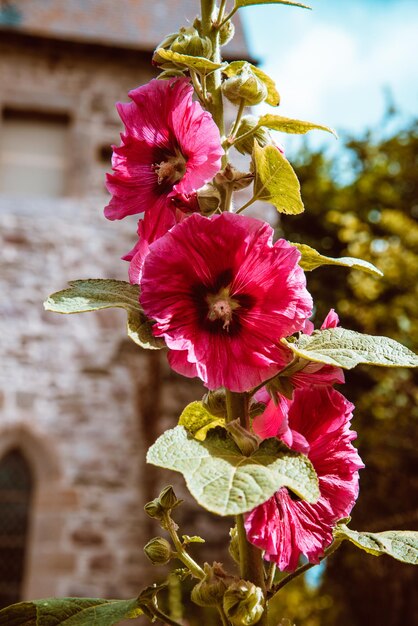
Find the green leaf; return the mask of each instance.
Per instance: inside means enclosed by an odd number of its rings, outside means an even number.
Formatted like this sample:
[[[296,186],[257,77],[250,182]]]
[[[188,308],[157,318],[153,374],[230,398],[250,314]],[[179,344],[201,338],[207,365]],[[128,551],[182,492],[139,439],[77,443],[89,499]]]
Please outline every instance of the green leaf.
[[[315,502],[319,496],[318,480],[315,471],[308,458],[291,450],[274,438],[263,441],[258,450],[248,457],[242,455],[234,441],[218,428],[209,432],[205,441],[201,442],[189,437],[184,427],[178,426],[173,429],[165,432],[148,451],[147,460],[151,464],[182,473],[190,492],[200,505],[211,512],[224,516],[245,513],[269,499],[277,490],[284,486],[309,502]]]
[[[275,146],[269,145],[261,148],[255,141],[253,152],[253,156],[255,164],[255,173],[254,194],[257,199],[264,200],[273,204],[279,212],[294,215],[302,213],[305,209],[301,198],[299,181],[293,169],[288,161],[279,151]]]
[[[328,364],[346,369],[351,369],[357,365],[362,364],[376,365],[388,367],[418,367],[418,356],[401,344],[392,339],[385,337],[368,335],[338,327],[314,331],[311,336],[303,334],[296,340],[286,339],[281,340],[295,355],[310,361]]]
[[[367,272],[367,273],[379,276],[383,276],[383,273],[371,263],[367,261],[350,257],[333,258],[322,255],[316,250],[305,244],[295,243],[291,244],[296,247],[302,255],[299,264],[305,271],[311,271],[323,265],[335,265],[347,267]]]
[[[93,311],[114,307],[125,309],[128,313],[127,328],[128,336],[136,343],[145,349],[158,349],[165,346],[163,340],[155,338],[152,333],[152,323],[144,314],[139,303],[139,287],[123,281],[100,279],[69,281],[70,287],[51,295],[43,305],[46,310],[64,314],[70,314]]]
[[[225,427],[225,418],[214,416],[206,409],[200,401],[195,401],[186,406],[181,415],[178,424],[186,429],[189,434],[199,441],[205,441],[208,431],[219,426],[221,427]]]
[[[110,600],[86,598],[52,598],[15,604],[0,610],[0,626],[112,626],[119,623],[123,619],[133,619],[139,617],[143,613],[136,600]]]
[[[386,554],[402,562],[417,565],[418,563],[418,531],[386,531],[377,533],[365,532],[359,532],[349,529],[345,524],[339,524],[334,531],[335,540],[347,540],[363,550],[375,556],[379,556]]]
[[[267,89],[267,97],[264,101],[272,106],[278,106],[280,102],[280,96],[277,90],[275,83],[271,77],[257,67],[245,61],[234,61],[222,68],[222,72],[229,77],[233,77],[240,73],[244,66],[248,66],[257,77],[257,78],[263,82]]]
[[[235,10],[243,7],[264,4],[280,4],[299,7],[302,8],[312,10],[310,6],[289,0],[235,0]]]
[[[330,133],[337,137],[336,133],[333,129],[323,125],[320,125],[305,121],[298,120],[271,114],[267,114],[260,117],[257,124],[257,127],[266,127],[270,129],[292,134],[304,134],[311,130],[317,129],[325,131]]]
[[[216,63],[203,57],[197,57],[183,54],[162,48],[158,48],[155,53],[157,55],[162,58],[175,64],[180,67],[191,69],[202,75],[207,75],[218,69],[223,68],[223,64]]]

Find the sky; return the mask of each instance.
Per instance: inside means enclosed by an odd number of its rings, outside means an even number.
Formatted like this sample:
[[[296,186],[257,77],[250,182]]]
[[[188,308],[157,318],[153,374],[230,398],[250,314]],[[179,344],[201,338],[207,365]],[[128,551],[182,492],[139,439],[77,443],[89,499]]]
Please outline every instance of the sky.
[[[402,114],[398,121],[418,116],[418,0],[311,0],[312,11],[275,4],[247,7],[240,10],[251,53],[261,63],[261,67],[275,79],[281,98],[278,114],[328,125],[340,132],[344,129],[359,134],[367,127],[380,128],[389,94]]]

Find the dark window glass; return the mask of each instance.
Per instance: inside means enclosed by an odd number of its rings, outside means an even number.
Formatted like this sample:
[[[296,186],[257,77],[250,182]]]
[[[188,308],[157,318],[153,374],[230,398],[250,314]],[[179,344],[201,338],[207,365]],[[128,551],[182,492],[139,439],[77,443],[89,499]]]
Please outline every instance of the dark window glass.
[[[21,600],[22,585],[24,574],[25,559],[32,490],[32,481],[31,472],[27,462],[19,450],[12,450],[0,460],[0,608]]]

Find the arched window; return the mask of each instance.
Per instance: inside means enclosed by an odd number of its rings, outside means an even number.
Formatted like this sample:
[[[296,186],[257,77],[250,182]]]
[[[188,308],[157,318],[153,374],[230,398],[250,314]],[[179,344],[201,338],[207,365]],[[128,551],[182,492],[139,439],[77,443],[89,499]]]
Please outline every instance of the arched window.
[[[31,500],[33,484],[30,467],[19,449],[11,449],[0,461],[0,608],[21,600],[23,582]]]

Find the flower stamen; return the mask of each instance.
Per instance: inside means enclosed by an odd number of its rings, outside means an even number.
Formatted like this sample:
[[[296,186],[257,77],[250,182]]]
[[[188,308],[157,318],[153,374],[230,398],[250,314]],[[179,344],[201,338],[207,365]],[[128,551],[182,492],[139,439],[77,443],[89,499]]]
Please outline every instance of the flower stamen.
[[[223,288],[216,295],[209,294],[206,299],[209,306],[208,314],[207,316],[210,321],[221,320],[223,321],[222,329],[229,332],[229,328],[233,315],[233,311],[240,307],[239,303],[230,297],[229,288]]]
[[[182,154],[178,153],[170,156],[164,161],[162,161],[158,164],[153,164],[153,168],[157,175],[158,179],[158,184],[160,185],[165,182],[173,185],[181,180],[186,172],[186,161]]]

